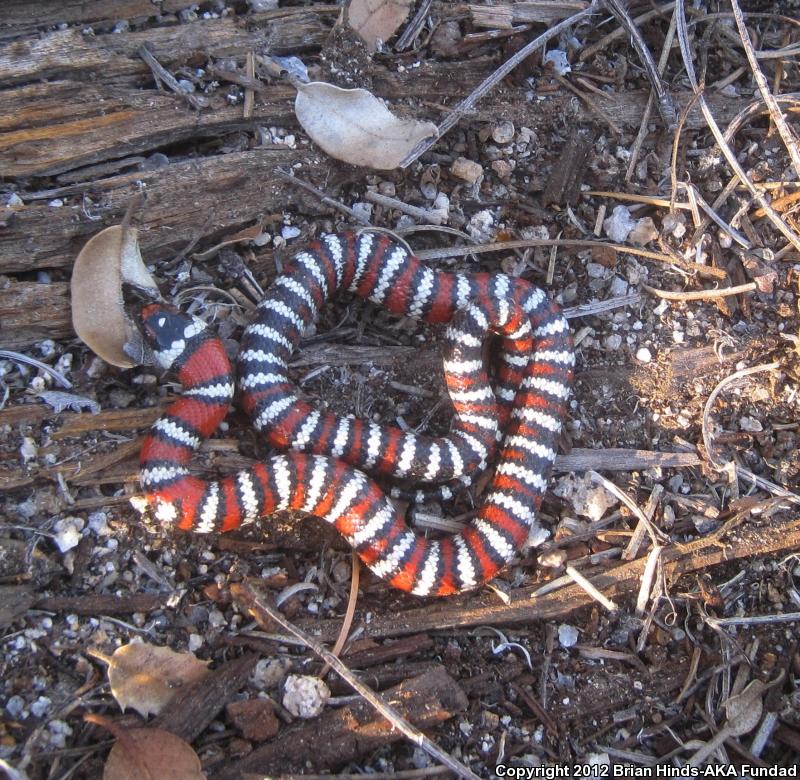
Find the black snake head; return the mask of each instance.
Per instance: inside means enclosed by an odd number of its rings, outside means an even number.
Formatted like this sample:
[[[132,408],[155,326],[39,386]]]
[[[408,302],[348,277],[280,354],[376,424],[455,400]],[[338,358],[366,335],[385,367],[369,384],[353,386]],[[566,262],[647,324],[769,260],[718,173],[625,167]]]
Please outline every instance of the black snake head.
[[[203,332],[207,325],[200,319],[184,313],[169,304],[159,302],[143,306],[140,313],[141,328],[146,342],[153,351],[157,362],[164,369],[173,368],[188,348],[191,341]]]

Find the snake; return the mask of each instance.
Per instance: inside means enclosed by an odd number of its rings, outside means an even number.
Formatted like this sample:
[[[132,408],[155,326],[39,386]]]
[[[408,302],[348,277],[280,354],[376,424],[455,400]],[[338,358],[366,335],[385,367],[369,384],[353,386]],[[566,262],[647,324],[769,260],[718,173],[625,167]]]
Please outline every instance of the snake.
[[[297,510],[331,523],[373,573],[393,587],[420,596],[446,596],[473,590],[495,577],[526,544],[546,490],[570,393],[575,359],[569,326],[559,306],[534,284],[507,274],[452,272],[430,268],[398,242],[382,234],[362,231],[327,234],[293,256],[270,285],[242,337],[235,372],[221,341],[202,320],[161,301],[145,304],[139,314],[142,333],[162,370],[175,372],[183,392],[149,430],[140,452],[140,476],[146,507],[161,524],[199,533],[226,532],[284,510]],[[402,316],[446,325],[443,368],[455,415],[449,435],[438,438],[320,410],[301,399],[287,372],[291,355],[325,303],[346,290]],[[496,465],[476,511],[462,532],[432,540],[409,526],[401,510],[374,478],[415,479],[428,484],[469,479],[495,457]],[[217,429],[229,411],[237,385],[240,403],[254,426],[275,448],[285,451],[221,479],[202,479],[189,471],[194,453]],[[495,377],[488,377],[481,348],[491,333],[501,339]]]

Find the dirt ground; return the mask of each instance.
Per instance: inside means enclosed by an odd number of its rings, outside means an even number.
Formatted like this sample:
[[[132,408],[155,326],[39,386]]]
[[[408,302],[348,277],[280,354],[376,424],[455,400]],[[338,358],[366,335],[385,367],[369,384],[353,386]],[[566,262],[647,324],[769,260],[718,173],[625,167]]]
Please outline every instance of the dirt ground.
[[[0,13],[0,462],[0,764],[9,778],[292,777],[328,771],[377,777],[506,776],[508,766],[543,772],[566,766],[603,778],[616,766],[691,770],[706,763],[741,775],[796,770],[800,747],[798,362],[800,26],[796,1],[739,4],[613,3],[568,27],[503,77],[497,70],[538,35],[589,5],[581,2],[472,5],[437,2],[405,4],[399,29],[373,45],[356,35],[338,6],[311,3],[153,0],[11,2]],[[73,261],[89,237],[124,220],[138,229],[142,254],[167,297],[214,324],[233,354],[260,294],[288,258],[320,233],[370,225],[400,235],[432,268],[510,272],[540,285],[563,305],[576,339],[576,379],[553,476],[531,548],[487,588],[447,600],[406,597],[360,567],[351,626],[346,619],[355,562],[345,543],[315,519],[276,515],[250,531],[208,537],[170,532],[134,510],[140,441],[179,387],[147,366],[117,368],[93,355],[71,328],[69,285]],[[443,331],[346,295],[327,305],[290,366],[301,393],[328,409],[437,435],[447,431],[451,416],[437,347]],[[378,171],[323,153],[294,114],[295,88],[269,57],[302,60],[311,80],[370,91],[402,119],[458,122],[408,166]],[[237,409],[195,460],[199,474],[229,473],[271,453]],[[349,669],[457,763],[449,768],[389,725],[345,680]],[[408,506],[409,521],[425,534],[462,527],[486,482],[449,505]],[[298,637],[251,604],[252,594],[331,650],[345,623],[346,644],[336,651],[347,670],[333,671]],[[165,670],[154,646],[183,654]],[[460,105],[487,79],[490,87],[472,103]],[[113,651],[139,643],[127,664]]]

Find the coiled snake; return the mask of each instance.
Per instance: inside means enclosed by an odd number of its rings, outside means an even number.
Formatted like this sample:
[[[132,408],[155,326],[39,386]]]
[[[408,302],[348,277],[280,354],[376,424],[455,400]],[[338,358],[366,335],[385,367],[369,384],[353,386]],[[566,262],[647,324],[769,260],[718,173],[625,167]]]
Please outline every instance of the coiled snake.
[[[571,383],[574,357],[567,321],[542,290],[521,279],[501,274],[443,272],[427,268],[401,245],[385,237],[369,232],[329,234],[295,256],[272,284],[244,335],[238,359],[238,383],[243,407],[271,443],[287,452],[220,480],[206,481],[189,474],[188,465],[199,444],[215,431],[227,413],[234,394],[234,373],[220,341],[211,335],[203,322],[161,303],[146,305],[141,312],[143,331],[162,368],[176,370],[184,393],[155,424],[141,449],[141,479],[147,502],[159,521],[198,532],[228,531],[283,509],[300,510],[328,521],[346,538],[365,564],[393,587],[419,595],[447,595],[472,589],[492,578],[526,541],[547,484]],[[391,311],[434,323],[447,323],[445,377],[456,415],[451,435],[437,439],[315,410],[299,399],[286,373],[289,357],[324,302],[346,289]],[[491,458],[499,444],[498,464],[478,511],[464,532],[433,541],[411,530],[387,495],[364,471],[387,477],[414,478],[426,483],[466,481]],[[481,345],[488,332],[502,337],[499,364],[492,389],[481,358]],[[437,491],[446,496],[451,489],[445,484]]]

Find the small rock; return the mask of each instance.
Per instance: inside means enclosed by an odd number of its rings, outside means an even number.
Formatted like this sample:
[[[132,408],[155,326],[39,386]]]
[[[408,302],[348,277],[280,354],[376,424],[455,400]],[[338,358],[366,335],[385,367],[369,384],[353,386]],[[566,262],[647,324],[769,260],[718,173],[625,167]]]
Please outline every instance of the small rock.
[[[628,292],[629,287],[627,281],[616,275],[612,278],[609,290],[611,296],[616,297],[625,296]]]
[[[346,561],[338,561],[334,566],[331,573],[332,578],[334,582],[341,583],[348,582],[351,577],[351,569],[350,564]]]
[[[604,278],[606,272],[606,268],[602,265],[597,263],[589,262],[586,265],[586,271],[589,278],[600,279]]]
[[[255,698],[246,700],[232,702],[227,705],[226,710],[227,715],[232,724],[239,730],[245,739],[256,741],[264,741],[271,738],[279,732],[279,722],[274,712],[271,702],[266,699]]]
[[[45,696],[39,696],[32,704],[30,709],[33,716],[39,718],[46,715],[52,704],[51,700]]]
[[[633,220],[627,207],[621,205],[615,207],[611,216],[604,220],[603,226],[607,236],[616,242],[623,242],[627,240],[628,236],[637,223]]]
[[[449,219],[450,213],[450,199],[445,193],[441,192],[436,195],[434,200],[433,209],[438,215],[441,222],[441,224],[446,224]]]
[[[566,648],[573,646],[578,642],[579,634],[576,628],[567,624],[561,624],[558,629],[559,642],[561,646]]]
[[[739,421],[740,430],[753,433],[758,433],[763,431],[763,427],[761,421],[749,416],[742,416]]]
[[[503,145],[510,143],[513,139],[515,134],[515,128],[512,122],[508,121],[503,121],[496,125],[495,126],[492,131],[492,138],[495,143]]]
[[[604,345],[607,351],[615,351],[619,350],[623,343],[623,339],[621,335],[617,334],[609,334],[604,341]]]
[[[84,526],[84,522],[82,518],[70,516],[57,521],[54,527],[54,542],[62,553],[69,551],[79,544],[81,537],[81,531]]]
[[[24,707],[25,703],[23,698],[19,695],[15,695],[10,697],[6,703],[6,707],[5,708],[9,715],[14,719],[19,719],[22,715],[24,711]]]
[[[301,233],[300,229],[294,226],[284,225],[281,229],[281,235],[284,240],[289,240],[298,237]]]
[[[658,232],[652,218],[646,217],[637,221],[635,226],[628,236],[628,240],[635,245],[642,246],[658,238]]]
[[[492,230],[494,223],[494,217],[491,211],[487,210],[481,210],[472,217],[466,227],[467,232],[477,241],[484,243],[488,243],[492,237]]]
[[[111,533],[111,529],[109,528],[107,516],[105,512],[99,511],[89,515],[88,520],[88,525],[91,531],[97,536],[106,536]]]
[[[572,71],[565,51],[560,49],[554,49],[549,51],[544,56],[542,61],[546,64],[550,63],[557,74],[562,76]]]
[[[491,163],[491,168],[501,180],[508,180],[511,176],[513,169],[512,163],[504,159],[498,159]]]
[[[682,474],[676,474],[667,483],[670,491],[673,493],[678,493],[683,485],[684,480]]]
[[[652,355],[649,349],[645,347],[641,347],[636,353],[636,359],[643,363],[649,363],[652,359]]]
[[[191,653],[195,653],[200,650],[202,646],[204,641],[202,636],[196,633],[189,634],[189,636],[187,644],[187,648]]]
[[[27,436],[23,438],[20,448],[20,454],[25,464],[36,458],[38,451],[38,447],[35,441],[32,437]]]
[[[662,229],[665,233],[670,234],[676,238],[680,239],[686,234],[686,218],[681,212],[677,212],[673,214],[668,213],[662,220]]]
[[[451,166],[451,173],[456,177],[471,184],[476,183],[479,179],[483,177],[483,169],[481,165],[473,161],[463,157],[458,157]]]
[[[600,519],[608,509],[616,505],[619,501],[602,486],[594,484],[589,476],[578,477],[568,475],[558,480],[553,490],[554,494],[570,502],[575,512],[580,516],[587,517],[594,522]]]
[[[286,680],[284,688],[283,705],[293,716],[305,719],[316,717],[321,713],[330,697],[330,690],[323,680],[319,678],[305,675],[290,675]]]
[[[252,680],[256,687],[262,690],[267,690],[275,688],[281,683],[291,666],[291,662],[287,659],[263,659],[258,661],[252,675]]]
[[[567,560],[567,554],[565,550],[560,549],[556,549],[538,556],[537,560],[537,564],[544,567],[553,568],[559,568],[565,564]]]
[[[52,200],[48,202],[48,205],[53,208],[58,208],[63,207],[64,203],[63,199],[58,198]]]

